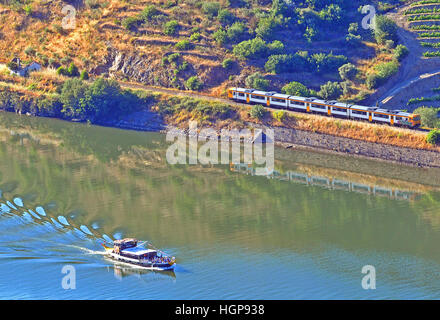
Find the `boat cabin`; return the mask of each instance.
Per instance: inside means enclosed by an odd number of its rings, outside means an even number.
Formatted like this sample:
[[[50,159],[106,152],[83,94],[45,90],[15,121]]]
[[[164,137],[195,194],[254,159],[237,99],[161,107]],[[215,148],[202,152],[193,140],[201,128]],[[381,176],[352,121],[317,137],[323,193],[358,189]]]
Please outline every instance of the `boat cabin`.
[[[120,251],[125,249],[130,248],[136,247],[138,242],[136,239],[130,238],[125,238],[127,239],[118,240],[114,241],[114,248],[116,251]]]
[[[141,248],[143,247],[131,247],[133,248],[129,248],[122,250],[121,251],[121,255],[131,258],[136,259],[142,259],[151,260],[157,257],[157,252],[156,250]]]

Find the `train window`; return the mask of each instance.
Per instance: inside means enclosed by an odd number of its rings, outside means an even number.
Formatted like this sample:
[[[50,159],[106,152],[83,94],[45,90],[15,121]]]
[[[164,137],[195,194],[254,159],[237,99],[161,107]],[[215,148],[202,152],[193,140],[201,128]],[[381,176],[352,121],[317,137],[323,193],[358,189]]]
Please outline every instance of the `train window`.
[[[375,113],[374,116],[378,118],[382,118],[387,119],[389,118],[389,116],[384,114],[379,114]]]
[[[326,109],[326,106],[324,105],[311,104],[311,107],[321,109]]]
[[[285,103],[286,100],[281,98],[275,98],[273,97],[271,98],[273,102],[276,102]]]
[[[361,111],[352,110],[352,114],[360,115],[365,116],[367,112]]]
[[[265,97],[263,96],[252,95],[251,97],[254,99],[265,100]]]
[[[292,101],[289,103],[296,105],[305,106],[305,103],[304,102]]]
[[[335,107],[333,107],[333,111],[340,112],[344,112],[345,114],[346,110],[346,109]]]
[[[238,92],[238,96],[240,97],[244,97],[246,95],[244,93],[240,92]]]

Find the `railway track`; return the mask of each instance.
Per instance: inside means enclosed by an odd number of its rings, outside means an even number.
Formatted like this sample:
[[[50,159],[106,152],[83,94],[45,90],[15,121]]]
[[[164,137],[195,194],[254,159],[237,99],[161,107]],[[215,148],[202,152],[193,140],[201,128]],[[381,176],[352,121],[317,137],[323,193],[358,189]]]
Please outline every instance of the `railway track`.
[[[137,89],[150,91],[173,95],[177,96],[194,98],[230,104],[230,105],[243,106],[248,108],[251,106],[246,103],[242,103],[231,100],[227,98],[215,97],[204,94],[185,91],[174,89],[153,86],[143,85],[143,84],[127,82],[118,80],[119,84],[124,88],[131,89]],[[274,111],[283,110],[291,114],[301,115],[310,114],[302,112],[264,106],[266,110]],[[425,132],[429,131],[428,129],[420,128],[408,128],[408,129]],[[355,119],[337,118],[338,121],[358,121]],[[328,117],[322,114],[315,114],[321,116],[328,118]]]

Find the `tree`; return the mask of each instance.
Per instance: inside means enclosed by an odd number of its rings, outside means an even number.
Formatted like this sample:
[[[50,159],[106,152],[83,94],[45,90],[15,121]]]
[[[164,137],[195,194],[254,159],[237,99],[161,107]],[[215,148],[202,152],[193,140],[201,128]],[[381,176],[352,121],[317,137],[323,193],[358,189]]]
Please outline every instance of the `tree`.
[[[296,96],[309,97],[310,93],[309,89],[304,85],[299,82],[294,81],[289,83],[282,87],[282,93],[289,95]]]
[[[78,118],[85,119],[87,115],[86,102],[86,98],[87,84],[79,79],[75,78],[73,79],[69,79],[64,82],[60,95],[60,101],[63,105],[62,112],[66,117],[71,118]]]
[[[268,72],[278,74],[285,72],[290,72],[293,66],[293,55],[282,54],[282,55],[270,55],[265,65],[265,69],[267,73]]]
[[[259,72],[255,72],[247,77],[245,81],[246,86],[252,88],[262,90],[266,90],[268,89],[270,84],[269,80],[265,79],[263,75],[262,76]]]
[[[186,84],[187,89],[192,90],[199,90],[202,88],[203,84],[199,79],[197,76],[193,76],[189,78],[188,79],[185,84]]]
[[[239,58],[245,59],[250,58],[261,58],[267,55],[268,51],[268,47],[266,42],[260,38],[256,37],[258,38],[250,39],[252,40],[243,41],[238,44],[234,46],[233,51],[234,55],[235,55]]]
[[[338,69],[341,79],[346,80],[352,80],[356,77],[357,71],[357,70],[356,66],[350,63],[348,63],[343,65]]]
[[[374,35],[377,43],[381,44],[385,43],[386,40],[392,40],[397,43],[397,26],[395,22],[389,18],[385,16],[381,15],[376,15],[375,19],[374,20]]]
[[[324,99],[328,100],[329,99],[337,99],[342,93],[342,89],[339,83],[335,82],[328,81],[328,82],[320,87],[319,95]]]
[[[421,118],[421,122],[422,126],[428,127],[431,128],[435,128],[440,126],[440,122],[438,118],[438,113],[439,109],[438,108],[426,107],[420,107],[415,110],[414,111],[415,114],[419,114]]]
[[[101,119],[111,115],[113,116],[119,114],[123,111],[127,112],[125,106],[121,88],[118,82],[112,79],[98,78],[87,89],[85,93],[85,101],[87,113],[94,118]]]

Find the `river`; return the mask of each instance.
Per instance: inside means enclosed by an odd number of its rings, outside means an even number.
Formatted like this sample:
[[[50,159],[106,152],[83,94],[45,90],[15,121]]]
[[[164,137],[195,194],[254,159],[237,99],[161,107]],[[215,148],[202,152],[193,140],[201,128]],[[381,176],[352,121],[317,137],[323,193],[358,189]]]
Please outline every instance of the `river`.
[[[440,170],[407,167],[364,159],[295,150],[275,149],[275,173],[268,177],[256,176],[249,166],[169,165],[164,155],[169,144],[163,134],[131,131],[4,113],[0,114],[0,299],[411,299],[440,298]],[[148,241],[178,259],[175,272],[151,272],[116,264],[104,257],[101,242],[131,236]],[[362,287],[362,268],[367,265],[374,266],[376,275],[376,288],[367,290]],[[75,289],[66,289],[62,287],[65,266],[73,266],[75,271]]]

